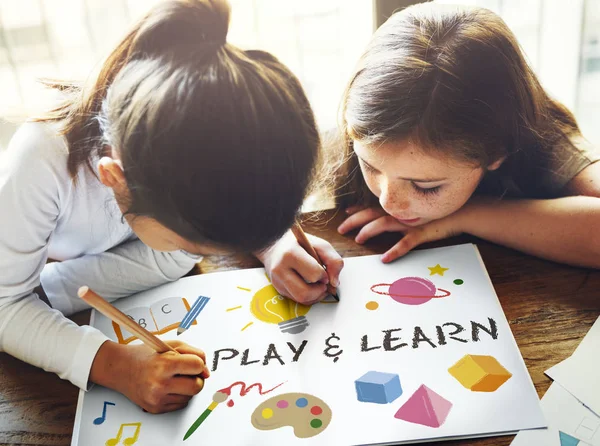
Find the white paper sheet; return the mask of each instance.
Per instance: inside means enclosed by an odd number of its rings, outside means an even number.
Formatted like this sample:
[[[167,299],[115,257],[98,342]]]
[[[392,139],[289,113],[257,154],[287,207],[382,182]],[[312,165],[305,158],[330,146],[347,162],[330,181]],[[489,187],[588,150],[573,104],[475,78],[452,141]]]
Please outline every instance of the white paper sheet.
[[[560,432],[563,432],[563,438],[568,439],[564,434],[578,440],[579,443],[564,441],[565,445],[582,446],[588,445],[595,446],[600,446],[600,419],[559,384],[553,382],[541,401],[541,406],[549,426],[547,429],[538,429],[530,431],[520,431],[510,446],[561,446]]]
[[[199,294],[212,298],[197,318],[197,323],[179,338],[204,350],[213,375],[185,410],[160,416],[145,413],[116,392],[97,386],[80,398],[73,443],[85,446],[125,444],[156,445],[228,444],[235,445],[329,445],[390,444],[492,435],[545,426],[538,398],[495,292],[474,245],[459,246],[417,251],[390,265],[382,264],[378,256],[347,258],[341,277],[340,304],[316,304],[304,315],[309,324],[300,334],[282,333],[278,325],[263,320],[279,321],[282,301],[268,292],[269,283],[263,269],[242,270],[193,276],[117,302],[120,309],[143,307],[170,296],[184,296],[191,304]],[[402,390],[401,396],[389,385],[356,388],[356,381],[369,371],[398,375]],[[237,382],[244,382],[233,386],[226,402],[215,403],[207,418],[187,440],[182,439],[190,427],[213,402],[213,395]],[[470,372],[466,389],[448,370],[467,355],[458,371],[480,363],[492,374]],[[96,313],[92,324],[117,341],[111,321]],[[105,401],[114,404],[106,407],[106,420],[101,424],[93,424],[102,414]],[[358,401],[365,393],[383,403]],[[268,430],[274,422],[294,424]],[[176,338],[174,331],[161,335],[162,339]],[[401,413],[414,420],[397,419],[394,415]],[[122,426],[120,442],[108,440],[116,438]],[[472,391],[477,385],[488,391]],[[304,313],[292,305],[291,312]],[[385,381],[390,375],[376,375]],[[411,410],[400,411],[406,403]]]
[[[598,318],[571,357],[570,357],[544,372],[550,377],[557,382],[589,408],[597,415],[600,415],[600,318]]]

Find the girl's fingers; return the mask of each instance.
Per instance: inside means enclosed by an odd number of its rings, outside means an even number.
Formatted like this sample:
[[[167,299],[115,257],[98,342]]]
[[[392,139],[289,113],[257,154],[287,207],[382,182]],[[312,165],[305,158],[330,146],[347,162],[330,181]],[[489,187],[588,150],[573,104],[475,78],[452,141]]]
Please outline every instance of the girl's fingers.
[[[357,243],[361,244],[365,242],[369,239],[385,232],[405,231],[408,228],[390,216],[386,216],[377,219],[367,224],[360,230],[355,239]]]
[[[163,413],[171,412],[183,409],[188,406],[189,402],[189,400],[186,402],[165,404],[164,407]]]
[[[176,376],[169,381],[168,392],[169,390],[169,395],[175,395],[186,396],[189,398],[199,393],[203,389],[204,385],[204,380],[196,376]]]
[[[327,288],[325,284],[319,282],[310,284],[307,282],[295,272],[290,270],[284,276],[279,279],[285,283],[285,287],[288,291],[286,296],[302,304],[309,305],[324,298],[326,295]],[[278,290],[281,288],[275,286]]]
[[[338,231],[340,234],[344,234],[350,231],[363,226],[368,223],[386,214],[382,209],[378,208],[369,208],[357,212],[350,216],[338,227]]]
[[[296,273],[307,283],[314,283],[319,282],[324,283],[328,283],[329,281],[327,273],[321,264],[302,248],[299,245],[290,256],[288,260],[285,263],[290,270]]]
[[[175,394],[170,394],[165,396],[164,402],[163,406],[178,405],[186,405],[191,400],[192,396],[183,395]]]
[[[420,228],[416,228],[406,233],[402,239],[382,256],[382,260],[384,263],[388,263],[404,255],[419,245],[428,241],[433,241],[426,238],[426,232]]]
[[[345,211],[347,215],[351,215],[365,208],[363,206],[355,205],[347,208]]]
[[[310,241],[321,260],[324,263],[329,280],[334,287],[339,286],[339,276],[344,265],[343,259],[333,247],[333,246],[324,240],[311,235],[307,235]]]
[[[181,354],[177,355],[173,354],[169,358],[170,362],[167,371],[172,375],[180,375],[197,376],[208,377],[210,373],[203,359],[199,356],[195,354]]]
[[[175,341],[176,342],[180,342],[176,345],[172,345],[171,342],[175,342],[173,341],[168,341],[166,342],[176,349],[179,353],[186,354],[192,354],[198,356],[206,363],[206,356],[204,351],[202,350],[180,341]]]

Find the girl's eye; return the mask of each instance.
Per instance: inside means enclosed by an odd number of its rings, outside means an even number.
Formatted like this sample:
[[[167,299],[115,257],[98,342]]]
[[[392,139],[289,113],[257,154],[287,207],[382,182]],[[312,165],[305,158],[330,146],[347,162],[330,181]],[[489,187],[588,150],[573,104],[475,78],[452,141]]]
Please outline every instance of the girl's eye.
[[[440,191],[441,187],[441,185],[436,186],[428,188],[425,188],[421,187],[414,183],[411,183],[414,189],[419,193],[425,195],[431,195],[436,194]]]
[[[366,172],[373,173],[377,172],[376,171],[373,167],[363,162],[361,164],[363,168]]]

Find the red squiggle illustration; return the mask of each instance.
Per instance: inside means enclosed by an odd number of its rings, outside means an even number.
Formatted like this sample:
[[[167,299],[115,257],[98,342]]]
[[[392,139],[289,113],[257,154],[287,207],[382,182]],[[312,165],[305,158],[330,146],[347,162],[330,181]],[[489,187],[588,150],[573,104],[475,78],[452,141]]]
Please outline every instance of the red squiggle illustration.
[[[225,388],[216,391],[229,397],[233,388],[237,385],[241,386],[240,392],[240,396],[242,397],[248,394],[248,393],[253,387],[257,387],[260,395],[264,395],[271,392],[285,383],[283,382],[272,388],[268,390],[263,391],[261,383],[257,383],[247,386],[245,382],[238,381]],[[227,403],[227,407],[233,407],[235,402],[231,399]]]
[[[219,390],[217,391],[226,395],[230,396],[233,388],[237,385],[241,386],[240,392],[240,396],[245,396],[252,388],[257,387],[260,395],[264,395],[269,393],[284,384],[286,382],[283,382],[272,388],[268,390],[263,391],[261,383],[256,383],[249,386],[245,383],[241,381],[238,381],[225,388]]]

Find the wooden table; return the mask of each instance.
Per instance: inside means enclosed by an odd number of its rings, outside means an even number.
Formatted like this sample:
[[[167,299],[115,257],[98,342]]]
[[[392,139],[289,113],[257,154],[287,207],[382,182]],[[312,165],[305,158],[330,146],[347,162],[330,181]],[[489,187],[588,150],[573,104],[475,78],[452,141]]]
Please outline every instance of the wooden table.
[[[551,382],[543,373],[547,368],[570,356],[600,313],[600,271],[569,267],[538,259],[467,236],[462,236],[423,246],[423,248],[472,242],[477,244],[540,397],[544,394]],[[0,354],[0,444],[41,445],[70,445],[78,392],[76,387],[53,374],[47,373],[4,354]],[[329,211],[321,214],[321,219],[305,222],[306,231],[327,239],[345,257],[382,253],[398,239],[398,235],[386,234],[363,246],[355,244],[350,237],[340,236],[335,229],[343,217]],[[205,258],[193,273],[202,273],[260,266],[251,256],[213,256]],[[512,440],[512,435],[478,440],[444,442],[445,445],[507,446]],[[75,315],[74,320],[81,324],[89,323],[89,311]]]

